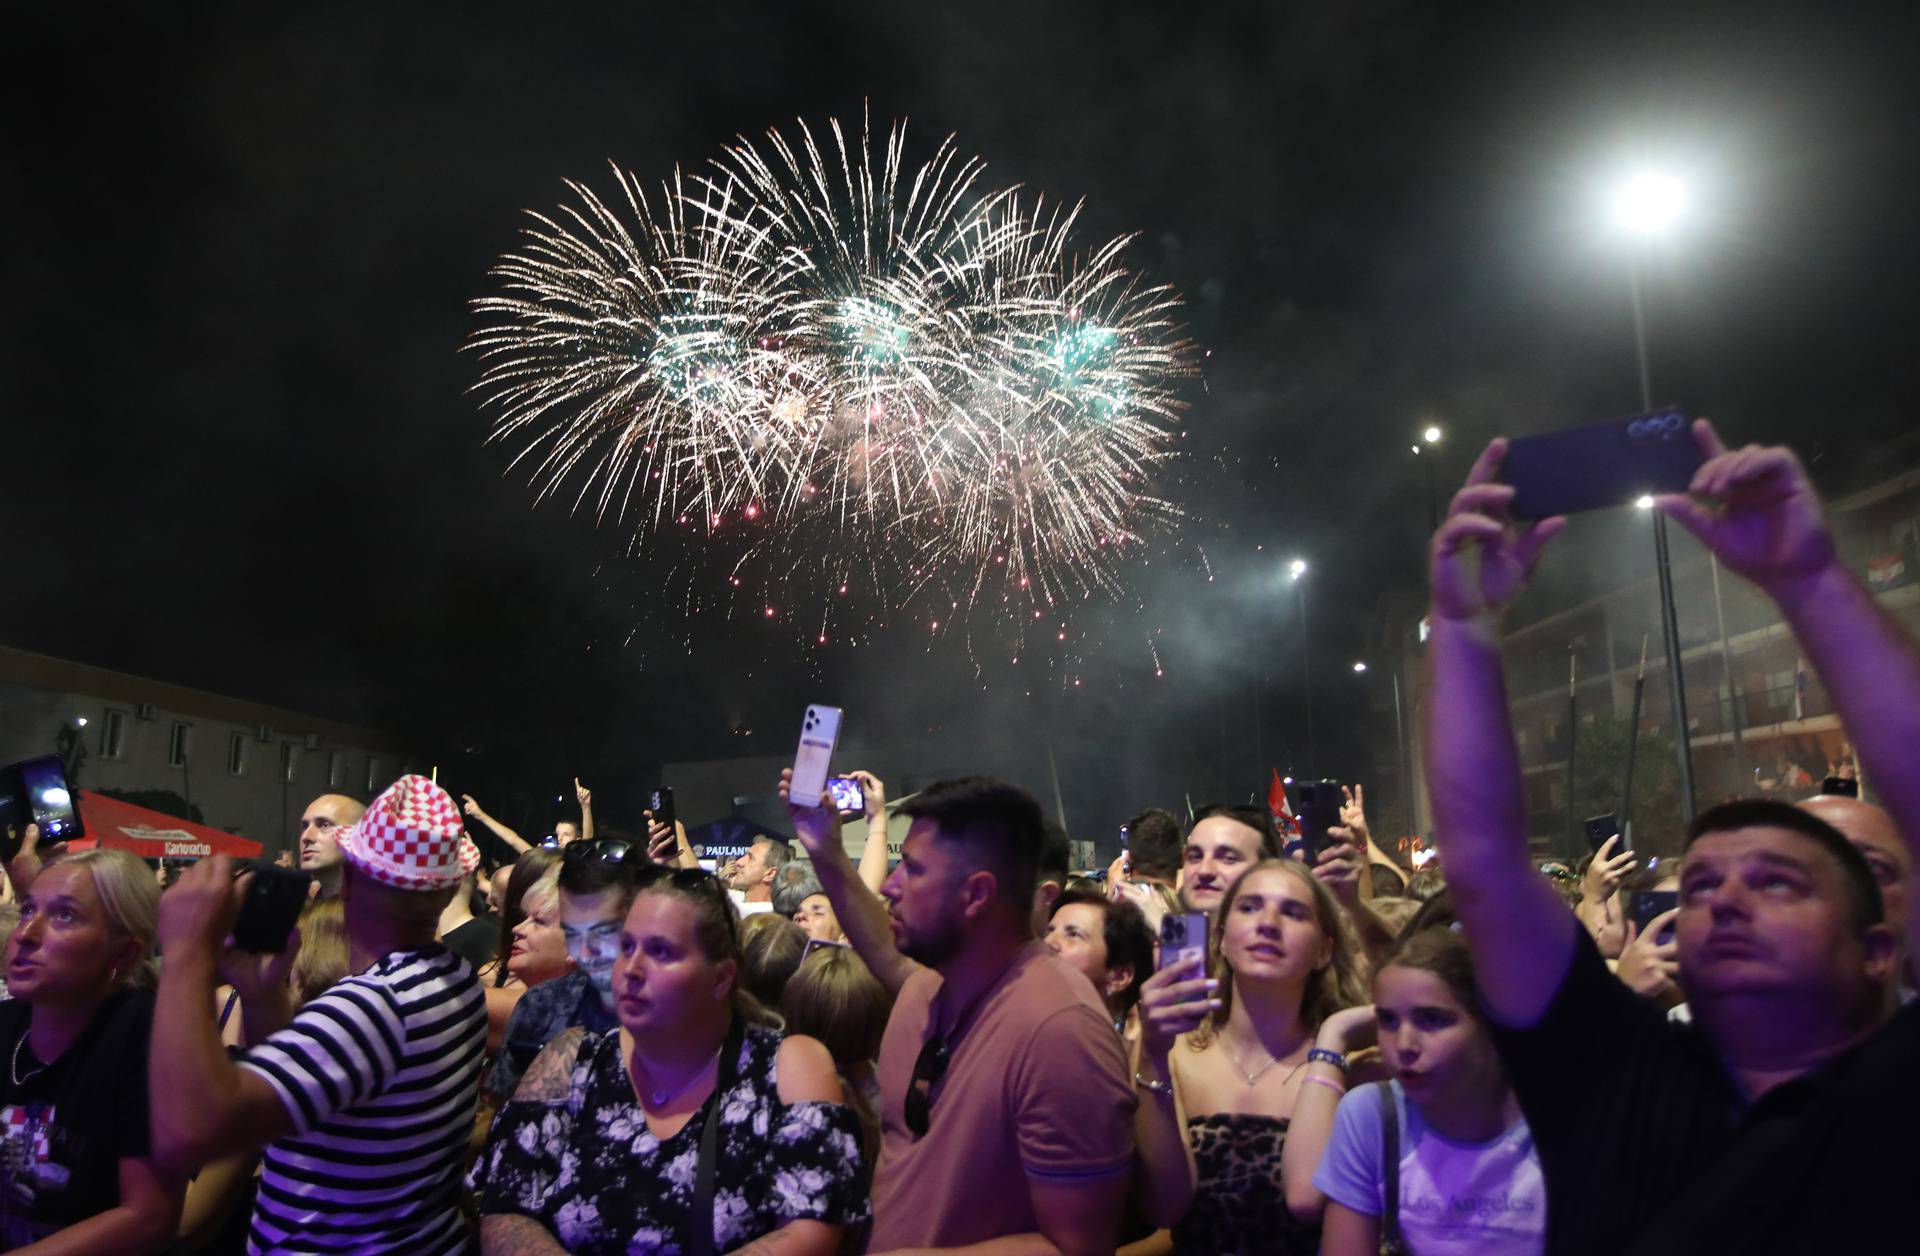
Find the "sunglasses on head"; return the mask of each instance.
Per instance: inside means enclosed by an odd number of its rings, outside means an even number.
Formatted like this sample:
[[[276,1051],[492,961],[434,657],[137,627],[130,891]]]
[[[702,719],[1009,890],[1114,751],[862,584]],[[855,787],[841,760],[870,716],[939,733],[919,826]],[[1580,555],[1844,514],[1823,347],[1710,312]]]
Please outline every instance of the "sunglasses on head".
[[[638,845],[623,838],[597,838],[570,843],[562,849],[563,862],[576,865],[592,863],[619,865],[626,862],[638,852]]]

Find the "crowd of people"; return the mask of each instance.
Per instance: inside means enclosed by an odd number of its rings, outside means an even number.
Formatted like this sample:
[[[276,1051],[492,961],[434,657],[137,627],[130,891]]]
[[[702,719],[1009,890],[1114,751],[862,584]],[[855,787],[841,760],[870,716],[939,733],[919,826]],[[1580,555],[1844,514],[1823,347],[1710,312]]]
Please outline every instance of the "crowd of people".
[[[764,836],[718,873],[703,868],[681,825],[595,830],[590,792],[575,782],[583,817],[538,846],[426,778],[405,776],[368,804],[328,794],[303,812],[297,850],[314,892],[284,950],[257,954],[232,945],[248,878],[210,857],[160,884],[141,860],[118,850],[43,852],[30,836],[7,870],[14,898],[0,1030],[0,1247],[37,1252],[577,1253],[1479,1253],[1900,1251],[1911,1240],[1900,1202],[1920,1177],[1900,1145],[1920,1114],[1908,887],[1920,834],[1920,651],[1836,558],[1819,499],[1789,450],[1726,450],[1703,424],[1704,468],[1663,510],[1776,602],[1835,699],[1878,807],[1857,797],[1726,799],[1694,817],[1674,869],[1647,870],[1611,842],[1572,877],[1547,876],[1529,851],[1520,774],[1499,659],[1499,623],[1561,524],[1509,520],[1498,440],[1477,461],[1434,538],[1425,751],[1439,861],[1411,875],[1374,847],[1357,787],[1312,862],[1296,857],[1266,809],[1226,805],[1133,816],[1128,850],[1101,878],[1068,875],[1065,837],[1018,786],[980,777],[941,781],[890,805],[883,782],[861,772],[870,837],[856,864],[829,796],[796,797],[781,776],[794,840]],[[1636,928],[1622,895],[1671,884],[1677,906]],[[513,861],[486,869],[470,821],[513,849]],[[909,821],[896,864],[884,838],[889,815]]]

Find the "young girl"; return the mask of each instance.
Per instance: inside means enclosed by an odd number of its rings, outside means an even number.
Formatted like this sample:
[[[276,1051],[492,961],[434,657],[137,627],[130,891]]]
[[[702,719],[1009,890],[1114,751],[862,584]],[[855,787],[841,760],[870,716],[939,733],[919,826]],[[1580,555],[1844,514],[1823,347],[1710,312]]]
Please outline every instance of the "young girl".
[[[1279,1188],[1281,1155],[1297,1105],[1316,1087],[1304,1084],[1316,1033],[1337,1010],[1365,1000],[1365,989],[1358,974],[1359,948],[1344,912],[1306,867],[1290,858],[1255,863],[1224,895],[1211,934],[1211,978],[1195,961],[1172,964],[1147,982],[1140,999],[1142,1039],[1136,1083],[1142,1091],[1135,1124],[1147,1183],[1141,1210],[1154,1225],[1171,1226],[1175,1250],[1182,1253],[1259,1252],[1309,1255],[1318,1249],[1315,1228],[1292,1218]]]
[[[1532,1140],[1483,1021],[1465,941],[1443,918],[1439,924],[1416,928],[1401,938],[1375,975],[1373,1011],[1381,1052],[1394,1080],[1356,1088],[1336,1103],[1338,1071],[1316,1064],[1301,1100],[1283,1166],[1289,1205],[1297,1216],[1308,1216],[1324,1205],[1322,1252],[1329,1256],[1376,1256],[1385,1234],[1415,1256],[1455,1253],[1531,1256],[1543,1251],[1546,1214],[1545,1184]],[[1340,1054],[1370,1036],[1365,1009],[1356,1009],[1323,1024],[1319,1042]],[[1390,1154],[1397,1165],[1397,1199],[1387,1199]]]

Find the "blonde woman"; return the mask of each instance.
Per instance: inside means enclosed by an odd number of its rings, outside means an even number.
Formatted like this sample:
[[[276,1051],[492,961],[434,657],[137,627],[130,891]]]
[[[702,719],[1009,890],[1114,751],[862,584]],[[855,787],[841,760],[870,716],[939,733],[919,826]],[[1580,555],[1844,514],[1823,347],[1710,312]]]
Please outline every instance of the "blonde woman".
[[[172,1240],[182,1204],[183,1185],[160,1171],[150,1159],[146,1059],[153,1012],[153,943],[160,890],[145,862],[123,850],[90,850],[57,856],[24,885],[20,899],[21,921],[6,946],[6,981],[13,998],[0,1006],[0,1248],[19,1248],[47,1239],[57,1250],[126,1253],[156,1252]]]
[[[1222,900],[1210,933],[1209,959],[1187,958],[1157,972],[1142,989],[1136,1132],[1147,1182],[1143,1209],[1154,1226],[1171,1227],[1176,1252],[1252,1251],[1313,1254],[1318,1246],[1317,1228],[1297,1222],[1288,1210],[1281,1177],[1282,1151],[1320,1023],[1342,1009],[1367,1002],[1359,946],[1348,918],[1322,883],[1297,861],[1281,858],[1258,862],[1233,884]]]

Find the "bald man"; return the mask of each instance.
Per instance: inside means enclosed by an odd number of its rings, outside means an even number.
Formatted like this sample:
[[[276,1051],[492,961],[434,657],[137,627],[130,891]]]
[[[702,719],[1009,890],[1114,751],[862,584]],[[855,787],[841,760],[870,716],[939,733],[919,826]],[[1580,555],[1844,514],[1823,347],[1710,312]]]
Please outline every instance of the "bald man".
[[[1903,940],[1908,936],[1908,891],[1912,873],[1912,854],[1889,813],[1881,807],[1842,795],[1819,795],[1801,802],[1798,807],[1816,815],[1842,833],[1866,860],[1881,890],[1886,924]],[[1910,955],[1905,968],[1907,987],[1914,987]]]
[[[314,875],[322,897],[339,893],[342,856],[336,831],[359,821],[365,810],[364,805],[350,797],[337,794],[325,794],[312,801],[303,813],[299,828],[299,864],[302,869]]]

